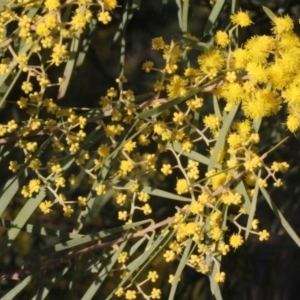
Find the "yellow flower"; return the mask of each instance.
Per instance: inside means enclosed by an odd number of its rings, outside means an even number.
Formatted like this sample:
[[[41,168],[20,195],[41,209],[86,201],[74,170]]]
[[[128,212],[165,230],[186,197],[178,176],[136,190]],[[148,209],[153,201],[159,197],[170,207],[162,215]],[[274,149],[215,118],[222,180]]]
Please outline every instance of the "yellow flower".
[[[268,73],[264,66],[261,64],[254,62],[249,62],[246,66],[246,70],[250,76],[251,76],[253,81],[256,83],[266,83],[268,80]]]
[[[218,128],[221,124],[221,118],[213,114],[209,114],[204,117],[203,121],[205,125],[206,126],[212,130],[214,130],[218,129]]]
[[[63,207],[64,215],[64,216],[69,217],[73,214],[74,211],[70,205],[67,205]]]
[[[122,297],[120,296],[124,295],[124,289],[121,287],[119,287],[115,293],[115,295],[118,297]]]
[[[87,205],[87,198],[86,197],[78,196],[78,203],[79,207],[83,207]]]
[[[211,238],[216,241],[217,241],[221,238],[222,234],[222,230],[218,227],[217,226],[213,228],[211,232]]]
[[[103,0],[104,5],[104,9],[109,11],[115,9],[117,6],[117,0]]]
[[[51,209],[50,209],[52,205],[52,202],[50,201],[46,201],[48,200],[41,202],[39,206],[39,207],[44,214],[47,214],[51,212]]]
[[[46,0],[44,4],[47,9],[49,10],[53,10],[57,9],[60,5],[60,1],[58,0]]]
[[[223,272],[219,272],[215,274],[214,280],[217,282],[224,282],[225,280],[225,273]]]
[[[20,168],[20,166],[17,161],[10,161],[9,164],[9,170],[10,170],[14,173],[16,173],[19,168]]]
[[[35,192],[39,192],[40,188],[41,181],[38,179],[33,179],[31,180],[30,181],[28,187],[31,194]]]
[[[187,182],[186,179],[179,179],[178,181],[177,179],[176,190],[179,195],[189,192],[187,191],[189,191],[189,187]]]
[[[280,99],[278,98],[274,92],[267,89],[258,89],[254,94],[252,98],[247,98],[243,101],[242,106],[242,108],[245,114],[245,116],[255,120],[277,113],[281,107],[280,103]]]
[[[27,107],[28,99],[28,98],[21,97],[17,102],[18,106],[22,109]],[[0,73],[1,75],[1,71]]]
[[[151,214],[152,213],[152,209],[148,203],[146,204],[142,207],[142,209],[144,214],[147,215]]]
[[[203,99],[201,98],[195,98],[197,99],[192,99],[187,101],[186,103],[188,106],[192,111],[196,111],[197,110],[203,106]]]
[[[110,152],[110,150],[108,146],[106,145],[108,144],[102,144],[98,149],[98,151],[97,151],[100,156],[104,158],[108,157],[108,156]]]
[[[55,183],[56,187],[65,187],[66,182],[65,178],[61,177],[55,179]]]
[[[277,172],[281,171],[279,172],[285,173],[288,169],[290,167],[288,163],[284,162],[280,163],[277,162],[273,162],[272,167],[271,165],[271,170],[275,170],[273,171]]]
[[[170,262],[175,260],[176,257],[175,252],[171,250],[167,250],[163,256],[165,257],[166,261],[166,262]]]
[[[119,205],[123,206],[126,202],[127,198],[127,195],[122,193],[118,193],[116,197],[116,201]]]
[[[72,175],[68,178],[69,183],[72,185],[74,185],[76,183],[76,179],[77,180],[75,175],[74,174],[70,174]]]
[[[260,231],[259,234],[259,239],[260,241],[267,240],[268,240],[268,239],[270,235],[266,230],[262,230],[264,231]]]
[[[163,164],[163,168],[162,166],[161,171],[165,176],[172,174],[173,170],[172,172],[172,166],[169,164]]]
[[[246,27],[252,24],[253,23],[250,18],[248,14],[248,12],[244,12],[240,10],[240,11],[235,14],[231,15],[230,18],[232,23],[236,25],[238,25],[242,27]]]
[[[156,81],[153,85],[154,91],[158,92],[156,91],[161,91],[165,89],[165,88],[162,82],[160,81]]]
[[[177,97],[182,97],[186,95],[187,93],[187,89],[186,87],[188,83],[188,80],[184,79],[177,75],[174,75],[170,80],[170,84],[167,85],[168,97],[171,99]]]
[[[229,242],[232,247],[236,249],[243,244],[244,241],[243,240],[242,236],[239,234],[232,234],[230,238]]]
[[[218,248],[218,251],[224,256],[228,253],[230,249],[229,250],[229,245],[228,245],[223,242],[221,242]]]
[[[255,230],[258,228],[259,219],[258,221],[258,219],[254,219],[251,224],[251,228]]]
[[[272,27],[272,32],[275,34],[283,34],[281,33],[292,31],[294,27],[293,21],[290,16],[287,15],[283,17],[277,17],[273,19],[274,25],[273,29]]]
[[[149,271],[148,275],[148,279],[152,281],[150,282],[155,282],[158,278],[159,276],[157,272],[155,271]]]
[[[121,161],[120,170],[122,175],[126,175],[133,170],[134,166],[132,162],[127,160],[123,160]]]
[[[198,57],[198,62],[201,71],[208,75],[212,78],[217,75],[217,71],[222,69],[225,63],[225,58],[221,51],[218,49],[210,48],[206,50],[205,50],[203,54]]]
[[[235,81],[237,78],[236,74],[233,70],[233,72],[229,72],[229,70],[226,74],[226,75],[225,79],[229,82],[231,83]]]
[[[29,94],[32,90],[33,92],[33,86],[31,82],[23,82],[21,88],[26,94]]]
[[[162,37],[159,37],[152,39],[152,49],[155,50],[159,50],[164,48],[165,44]]]
[[[182,112],[174,112],[173,117],[173,119],[172,119],[174,123],[178,126],[179,126],[183,125],[183,123],[185,119],[185,114]]]
[[[121,220],[126,221],[127,217],[128,219],[128,215],[127,211],[119,211],[118,214],[118,219]]]
[[[99,195],[104,195],[106,192],[105,185],[103,184],[101,184],[97,186],[95,190],[96,190],[97,195],[101,196]]]
[[[229,39],[228,34],[224,31],[219,30],[215,35],[214,39],[215,39],[216,44],[222,47],[223,48],[224,48],[229,45],[230,40]]]
[[[124,263],[123,264],[129,259],[128,253],[127,252],[124,252],[120,253],[120,254],[118,258],[118,262],[120,263]]]
[[[124,148],[125,151],[129,153],[133,151],[134,148],[136,148],[136,142],[131,141],[133,140],[128,140],[125,144],[123,148]]]
[[[136,299],[136,291],[132,290],[127,290],[125,295],[125,299],[129,300],[133,300]]]
[[[286,124],[288,129],[293,133],[300,127],[300,119],[296,116],[292,114],[291,114],[289,115],[288,115]]]
[[[237,82],[226,82],[222,87],[220,91],[220,96],[224,98],[225,98],[226,101],[233,104],[239,104],[245,97],[245,93],[243,87]]]
[[[189,139],[185,139],[181,144],[182,148],[182,150],[187,152],[191,152],[192,148],[193,148],[193,144]]]
[[[138,199],[142,202],[146,202],[150,199],[150,195],[147,193],[142,191],[138,193]]]
[[[132,183],[131,184],[129,188],[130,192],[132,193],[136,193],[138,191],[139,187],[138,183],[134,182]]]
[[[263,36],[255,36],[248,39],[246,43],[245,48],[248,52],[248,60],[249,60],[258,64],[264,64],[266,63],[268,58],[275,47],[275,39],[271,36],[261,35]],[[256,45],[260,45],[259,47]]]
[[[53,51],[51,55],[51,63],[56,64],[54,65],[59,66],[62,62],[66,61],[68,57],[68,53],[67,49],[65,45],[57,44],[55,44],[54,48],[53,46]]]
[[[112,19],[108,11],[104,11],[103,13],[103,11],[99,13],[98,17],[98,21],[101,22],[106,25],[107,24],[112,20]]]
[[[146,73],[149,73],[152,69],[154,65],[155,64],[151,61],[145,61],[147,62],[143,63],[142,68]]]
[[[161,297],[161,290],[156,288],[153,288],[151,292],[151,299],[160,299]]]

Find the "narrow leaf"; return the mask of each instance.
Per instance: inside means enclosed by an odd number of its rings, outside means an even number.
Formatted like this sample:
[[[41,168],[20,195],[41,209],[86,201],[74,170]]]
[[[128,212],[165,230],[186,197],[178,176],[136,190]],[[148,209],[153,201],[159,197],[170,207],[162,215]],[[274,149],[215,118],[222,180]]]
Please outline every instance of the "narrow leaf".
[[[40,188],[40,190],[38,194],[34,197],[28,200],[22,208],[13,222],[13,227],[12,227],[8,230],[7,235],[4,239],[0,246],[0,253],[5,253],[6,249],[10,247],[22,228],[44,198],[46,194],[45,192],[45,188]]]
[[[173,300],[174,299],[178,283],[179,283],[180,277],[184,268],[186,265],[190,252],[190,250],[192,245],[192,241],[191,237],[188,241],[184,251],[181,258],[174,277],[173,280],[170,293],[169,294],[169,300]]]
[[[218,0],[215,4],[208,18],[208,20],[205,26],[204,31],[204,35],[206,35],[210,32],[217,20],[219,15],[223,8],[225,1],[226,0]]]
[[[248,237],[251,229],[253,219],[254,219],[257,203],[258,193],[259,189],[258,182],[261,176],[261,168],[257,176],[255,176],[256,180],[255,188],[254,189],[254,193],[252,198],[251,205],[248,218],[247,225],[245,233],[245,241]]]
[[[263,9],[266,14],[271,20],[272,21],[274,21],[275,17],[276,19],[277,17],[268,7],[264,6],[262,6]]]
[[[264,197],[275,215],[280,222],[283,227],[298,246],[300,247],[300,239],[299,237],[294,230],[287,221],[282,214],[273,201],[266,190],[265,189],[261,187],[260,189]]]
[[[132,228],[143,225],[144,224],[149,222],[149,220],[144,220],[142,221],[133,223],[105,230],[91,234],[72,239],[55,245],[39,251],[35,253],[30,254],[27,258],[30,258],[37,255],[44,255],[65,250],[88,243],[94,241],[98,241],[104,238],[120,233],[127,231]]]
[[[213,154],[210,160],[210,162],[208,166],[208,170],[214,169],[217,159],[218,156],[221,151],[221,149],[224,144],[227,133],[229,129],[232,124],[234,118],[238,110],[239,105],[235,105],[231,110],[224,122],[222,129],[221,129],[216,143],[214,147]]]
[[[76,58],[78,51],[80,34],[76,33],[72,40],[69,57],[67,62],[65,68],[63,76],[63,80],[59,88],[57,99],[60,99],[64,97],[66,92],[69,85],[70,80],[73,73],[76,62]]]
[[[111,258],[109,262],[105,266],[99,273],[97,277],[92,283],[87,291],[81,299],[84,300],[88,300],[92,299],[103,283],[106,278],[109,274],[110,271],[116,262],[119,256],[125,247],[128,241],[128,237],[121,245],[119,245],[118,249]]]
[[[33,277],[33,275],[28,275],[30,276],[25,277],[20,283],[13,288],[6,294],[2,297],[1,298],[0,300],[9,300],[16,299],[15,297],[32,281]]]
[[[187,202],[191,202],[191,199],[189,198],[184,197],[168,192],[158,189],[147,186],[143,186],[142,191],[143,191],[151,195],[156,196],[163,198],[165,198],[173,200]]]

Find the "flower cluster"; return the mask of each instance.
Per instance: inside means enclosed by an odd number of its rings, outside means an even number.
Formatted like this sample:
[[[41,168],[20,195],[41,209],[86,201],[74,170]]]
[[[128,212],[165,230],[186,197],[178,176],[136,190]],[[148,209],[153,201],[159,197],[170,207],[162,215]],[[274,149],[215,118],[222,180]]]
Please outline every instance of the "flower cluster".
[[[64,81],[61,77],[55,78],[56,82],[48,78],[48,74],[56,67],[66,64],[69,59],[69,50],[72,39],[78,39],[78,36],[92,20],[93,14],[90,8],[96,5],[100,10],[98,20],[106,25],[112,18],[110,14],[117,6],[117,0],[106,0],[95,2],[91,0],[81,0],[76,2],[76,9],[69,10],[69,17],[65,12],[66,6],[74,4],[55,0],[46,0],[40,7],[40,3],[24,4],[24,10],[20,12],[11,1],[0,13],[1,28],[8,28],[18,26],[15,37],[20,39],[20,45],[26,44],[24,48],[19,49],[14,46],[13,39],[5,39],[4,34],[5,30],[1,31],[0,42],[5,44],[5,48],[1,55],[0,74],[6,75],[18,68],[27,75],[27,79],[21,85],[21,89],[25,94],[15,101],[19,109],[25,111],[28,117],[21,127],[13,120],[0,125],[0,136],[5,137],[14,133],[21,138],[16,145],[23,153],[23,161],[9,161],[9,169],[15,173],[29,161],[29,166],[31,179],[28,184],[22,187],[21,194],[28,199],[39,193],[41,187],[45,187],[54,199],[41,202],[40,209],[45,213],[49,213],[56,203],[60,204],[64,215],[69,217],[75,212],[71,205],[78,204],[79,208],[87,205],[87,198],[83,195],[76,199],[68,199],[64,194],[69,185],[74,185],[78,176],[72,173],[69,179],[65,179],[62,154],[74,156],[74,161],[78,168],[77,172],[90,172],[83,167],[91,157],[89,151],[80,148],[86,137],[85,127],[87,123],[87,118],[76,114],[74,110],[59,107],[53,100],[45,97],[45,91],[54,86],[60,86]],[[37,134],[42,135],[53,134],[50,143],[52,150],[52,155],[46,163],[36,157],[40,146],[37,142],[23,139]],[[123,131],[122,126],[110,129],[114,135],[118,135]],[[103,153],[109,150],[100,145],[99,156],[103,159]],[[27,9],[36,7],[35,15],[27,14]],[[96,175],[90,174],[90,179],[94,180]],[[46,116],[45,120],[41,121],[41,115]],[[104,194],[97,188],[97,194]],[[48,55],[48,60],[44,59]]]
[[[288,171],[289,165],[285,162],[273,162],[270,168],[264,161],[268,153],[260,153],[258,149],[260,137],[253,125],[253,121],[275,114],[286,104],[288,112],[286,126],[293,133],[300,127],[300,76],[300,40],[293,31],[293,24],[288,16],[274,18],[271,36],[253,36],[240,48],[232,49],[231,40],[234,30],[252,23],[247,13],[240,11],[230,17],[233,25],[228,31],[218,31],[215,36],[215,46],[209,47],[198,55],[195,66],[190,66],[183,70],[179,67],[189,48],[183,41],[166,43],[162,37],[152,39],[152,49],[161,52],[164,62],[162,68],[147,60],[141,67],[146,73],[155,72],[159,74],[150,95],[136,96],[132,90],[126,89],[126,77],[117,78],[118,89],[112,87],[100,98],[97,109],[77,109],[60,107],[55,101],[45,96],[45,91],[52,86],[63,86],[65,79],[59,78],[53,83],[48,77],[49,68],[64,65],[69,59],[69,41],[82,32],[93,16],[90,7],[94,1],[78,0],[68,23],[63,23],[61,14],[68,2],[62,3],[56,0],[46,0],[42,11],[30,18],[26,13],[20,15],[11,8],[0,13],[0,22],[5,28],[11,23],[18,24],[17,36],[27,45],[31,45],[38,63],[31,66],[29,51],[15,51],[12,43],[0,36],[1,42],[10,43],[0,65],[0,74],[5,77],[14,65],[27,74],[27,80],[20,85],[23,95],[13,103],[26,115],[26,120],[20,125],[12,120],[0,126],[0,136],[6,139],[12,138],[16,141],[16,148],[23,155],[10,161],[8,169],[15,174],[22,168],[28,168],[28,181],[21,188],[20,195],[27,200],[46,190],[47,194],[38,207],[45,214],[49,214],[59,206],[64,217],[70,217],[96,200],[112,199],[117,208],[116,219],[130,225],[142,216],[151,217],[154,211],[154,200],[166,198],[186,202],[170,220],[149,227],[152,234],[165,225],[164,235],[173,234],[162,256],[167,263],[180,259],[188,242],[193,242],[193,250],[185,264],[204,274],[210,274],[215,267],[215,282],[224,282],[226,274],[220,270],[219,257],[242,246],[248,234],[255,235],[261,242],[270,237],[266,229],[258,229],[258,219],[250,220],[251,229],[240,223],[240,216],[249,214],[258,188],[263,189],[273,181],[276,188],[283,184],[277,173]],[[160,275],[155,271],[150,271],[144,282],[135,282],[116,288],[115,295],[129,300],[136,299],[139,293],[146,299],[160,299],[163,291],[154,287],[148,296],[143,290],[143,284],[156,282]],[[104,24],[111,22],[111,12],[118,6],[115,0],[96,1],[101,10],[97,15],[98,20]],[[205,104],[205,93],[212,93],[220,102],[225,101],[223,115],[217,108],[214,112],[200,111]],[[124,250],[117,256],[118,270],[126,277],[127,267],[132,259],[132,253]],[[82,194],[70,197],[68,192],[81,183],[85,184]],[[242,117],[234,119],[226,131],[229,116],[239,108],[243,111]],[[233,232],[227,231],[229,222],[237,229]],[[152,237],[145,231],[144,235],[151,245]],[[140,227],[134,227],[133,235],[139,233]],[[49,52],[48,62],[44,58],[45,51]],[[47,149],[47,159],[43,159],[42,154]],[[90,130],[88,124],[94,124],[94,128]],[[42,136],[41,140],[30,138]],[[162,183],[169,183],[167,189]]]

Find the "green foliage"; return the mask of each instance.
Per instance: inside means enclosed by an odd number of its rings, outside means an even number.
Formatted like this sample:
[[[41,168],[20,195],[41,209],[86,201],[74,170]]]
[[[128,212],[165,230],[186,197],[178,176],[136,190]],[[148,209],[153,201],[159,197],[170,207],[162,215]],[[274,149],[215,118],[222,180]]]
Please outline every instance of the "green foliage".
[[[282,161],[268,161],[267,157],[286,141],[284,137],[264,150],[259,137],[263,119],[285,112],[286,128],[294,134],[300,127],[300,96],[299,92],[300,40],[294,32],[294,24],[289,16],[277,17],[268,7],[263,9],[272,22],[271,34],[250,37],[243,45],[239,45],[239,29],[253,25],[247,12],[240,10],[235,0],[229,9],[223,0],[214,1],[204,29],[205,41],[189,33],[190,1],[177,0],[179,33],[171,37],[156,37],[152,39],[152,59],[144,61],[139,67],[149,76],[141,94],[129,88],[126,51],[128,44],[127,29],[137,10],[143,7],[142,1],[126,1],[118,8],[116,0],[34,1],[8,1],[1,5],[0,22],[3,29],[0,33],[1,62],[0,67],[0,86],[2,117],[0,128],[0,160],[3,173],[0,207],[3,236],[0,246],[1,258],[15,250],[20,260],[20,267],[9,269],[3,276],[2,299],[50,299],[62,291],[70,298],[91,299],[100,295],[106,299],[121,297],[127,299],[175,299],[186,268],[191,268],[208,277],[212,294],[218,299],[223,299],[220,287],[228,275],[222,267],[223,257],[241,247],[248,238],[253,237],[267,244],[270,233],[259,226],[256,213],[259,196],[263,196],[290,237],[300,246],[300,239],[276,206],[267,190],[272,185],[277,189],[284,185],[278,174],[288,171],[289,163]],[[121,20],[109,42],[120,48],[117,80],[92,107],[63,106],[76,71],[85,60],[95,32],[101,22],[100,34],[106,34],[118,13],[122,13]],[[10,279],[17,279],[16,284],[8,285]],[[225,21],[220,31],[221,16]]]

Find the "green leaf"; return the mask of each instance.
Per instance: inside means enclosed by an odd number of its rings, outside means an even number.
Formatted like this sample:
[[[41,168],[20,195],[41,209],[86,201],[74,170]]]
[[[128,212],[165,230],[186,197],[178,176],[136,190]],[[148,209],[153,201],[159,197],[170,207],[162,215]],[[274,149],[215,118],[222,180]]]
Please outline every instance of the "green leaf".
[[[127,270],[128,270],[127,274],[118,285],[107,298],[106,300],[111,299],[118,288],[122,286],[130,279],[133,283],[136,279],[143,271],[152,260],[168,245],[170,241],[173,237],[175,233],[175,230],[172,230],[171,232],[166,235],[162,231],[153,243],[147,245],[146,251],[145,251],[138,257],[128,265],[127,266]],[[138,271],[137,272],[132,278],[134,271]],[[171,226],[169,225],[168,225],[166,229],[167,229]]]
[[[73,38],[72,39],[72,40],[69,57],[66,65],[65,68],[63,76],[63,80],[61,84],[60,85],[57,98],[60,99],[64,97],[68,87],[72,75],[74,71],[74,68],[76,64],[76,59],[78,51],[79,45],[79,41],[80,35],[78,31]]]
[[[258,193],[259,189],[258,182],[261,176],[261,168],[257,176],[254,175],[256,179],[256,185],[255,183],[254,193],[252,198],[251,205],[248,218],[245,234],[245,241],[248,237],[252,226],[252,222],[254,218],[257,204]]]
[[[63,242],[39,251],[35,253],[28,255],[27,259],[37,255],[42,255],[53,254],[53,252],[58,252],[62,251],[94,241],[95,242],[96,242],[112,235],[113,235],[127,231],[132,228],[143,225],[144,224],[149,222],[149,220],[144,220],[142,221],[133,223],[117,227],[86,235],[82,235],[77,238],[74,237],[73,239]]]
[[[30,299],[33,300],[42,300],[46,298],[49,294],[53,287],[57,284],[62,280],[64,276],[70,268],[70,266],[68,266],[60,270],[57,270],[54,277],[51,279],[50,283],[46,284],[45,283],[41,278],[38,279],[39,287],[36,292]],[[44,272],[40,272],[43,274],[44,274]]]
[[[151,195],[156,196],[163,198],[165,198],[173,200],[187,202],[191,202],[191,199],[189,198],[184,197],[168,192],[158,189],[147,186],[143,186],[142,191],[143,191]]]
[[[139,249],[141,249],[141,245],[145,242],[146,238],[147,237],[142,237],[144,238],[141,238],[130,248],[129,252],[129,256],[131,256]]]
[[[194,89],[188,93],[189,94],[185,97],[179,97],[166,102],[157,107],[151,109],[143,112],[137,115],[137,118],[140,119],[145,119],[145,118],[160,114],[161,113],[181,103],[186,100],[187,100],[201,91],[202,91],[203,88],[197,88],[199,89]]]
[[[221,79],[220,75],[212,80],[204,84],[198,88],[193,89],[189,91],[185,97],[178,97],[168,101],[164,103],[157,107],[148,110],[141,113],[137,115],[137,119],[144,119],[161,113],[168,109],[169,109],[187,100],[201,92],[204,88],[212,85],[215,83],[219,82]]]
[[[99,273],[95,280],[92,283],[87,291],[81,299],[84,300],[88,300],[92,299],[101,286],[108,275],[112,268],[115,264],[119,256],[125,247],[129,239],[127,237],[126,240],[120,245],[119,245],[118,249],[112,256],[110,260],[105,266]]]
[[[208,20],[205,26],[204,31],[204,35],[210,34],[209,33],[215,24],[218,17],[222,10],[225,3],[225,0],[217,0],[217,1],[214,6],[208,18]]]
[[[276,217],[280,222],[283,227],[289,235],[300,248],[300,238],[284,217],[271,198],[265,188],[260,187],[260,189],[264,197],[272,210]]]
[[[242,179],[240,179],[235,187],[236,191],[243,196],[244,200],[245,201],[243,206],[244,206],[245,209],[247,214],[249,214],[250,213],[251,203],[250,199],[248,194],[244,183]]]
[[[35,196],[28,200],[22,208],[13,222],[13,226],[8,230],[7,235],[4,239],[0,246],[0,253],[2,254],[10,247],[22,228],[44,198],[46,194],[45,192],[45,188],[41,187],[39,193]]]
[[[262,6],[263,9],[266,14],[271,20],[272,21],[274,21],[275,17],[276,19],[277,17],[268,7],[264,6]]]
[[[11,179],[7,181],[3,189],[0,194],[1,201],[0,202],[0,217],[12,199],[19,189],[22,182],[26,176],[27,176],[25,172],[27,169],[30,163],[34,158],[38,157],[44,152],[46,148],[54,137],[54,135],[51,135],[30,158],[23,165],[17,172],[15,176]]]
[[[215,115],[221,118],[222,118],[222,114],[219,106],[219,102],[216,96],[214,95],[212,95],[213,99],[213,102]]]
[[[214,296],[215,296],[216,300],[221,300],[223,299],[222,296],[219,285],[218,284],[215,280],[214,278],[216,274],[219,270],[217,264],[215,263],[214,262],[213,269],[209,275],[210,285],[211,291]]]
[[[71,233],[59,230],[50,229],[36,225],[28,224],[28,223],[23,226],[22,231],[40,236],[51,236],[66,239],[78,238],[83,236],[83,235]],[[14,225],[13,221],[0,218],[0,226],[9,229],[13,227]]]
[[[192,150],[189,152],[182,152],[182,147],[177,143],[175,142],[172,144],[174,149],[177,153],[183,153],[181,154],[191,159],[199,162],[206,165],[209,165],[210,161],[211,160],[207,157],[193,150]],[[221,169],[222,167],[221,165],[217,163],[215,166],[216,168]]]
[[[185,267],[188,260],[190,254],[190,250],[192,245],[192,241],[191,237],[188,241],[184,251],[181,258],[175,274],[173,280],[170,293],[169,294],[169,300],[173,300],[174,299],[178,283],[179,283],[180,279],[180,277],[184,268]]]
[[[182,28],[183,27],[182,22],[182,1],[180,0],[176,0],[176,3],[178,7],[177,17],[179,25],[179,28]]]
[[[224,144],[227,133],[231,126],[234,118],[238,110],[239,105],[235,105],[231,110],[225,120],[222,128],[220,131],[217,141],[215,144],[213,151],[213,154],[211,158],[208,166],[208,170],[215,168],[215,163],[216,165],[217,158]]]
[[[252,125],[253,128],[255,132],[258,132],[262,122],[262,119],[257,119],[259,120],[253,120]]]
[[[18,177],[17,175],[7,181],[3,189],[3,191],[0,195],[1,200],[0,203],[0,215],[2,215],[8,205],[14,196],[19,190],[22,182],[23,182],[24,178],[25,177],[21,175],[20,173]]]
[[[17,299],[15,298],[33,279],[33,275],[31,274],[26,277],[17,285],[13,288],[6,294],[2,297],[1,296],[0,300],[6,300]]]
[[[17,65],[17,61],[15,57],[10,63],[9,66],[9,72],[0,76],[0,93],[1,97],[0,102],[0,110],[4,108],[5,106],[6,100],[7,94],[8,96],[7,90],[11,90],[16,80],[14,77],[16,76],[18,79],[18,76],[22,73],[20,72],[17,73],[17,76],[12,74],[13,71]],[[36,42],[31,41],[27,43],[26,43],[18,53],[19,54],[26,53],[31,49],[29,56],[31,55],[33,48],[33,47]]]
[[[173,37],[175,41],[181,42],[182,43],[192,48],[193,49],[197,50],[202,52],[208,48],[209,48],[209,45],[207,43],[196,41],[188,37],[176,35],[173,36]]]

